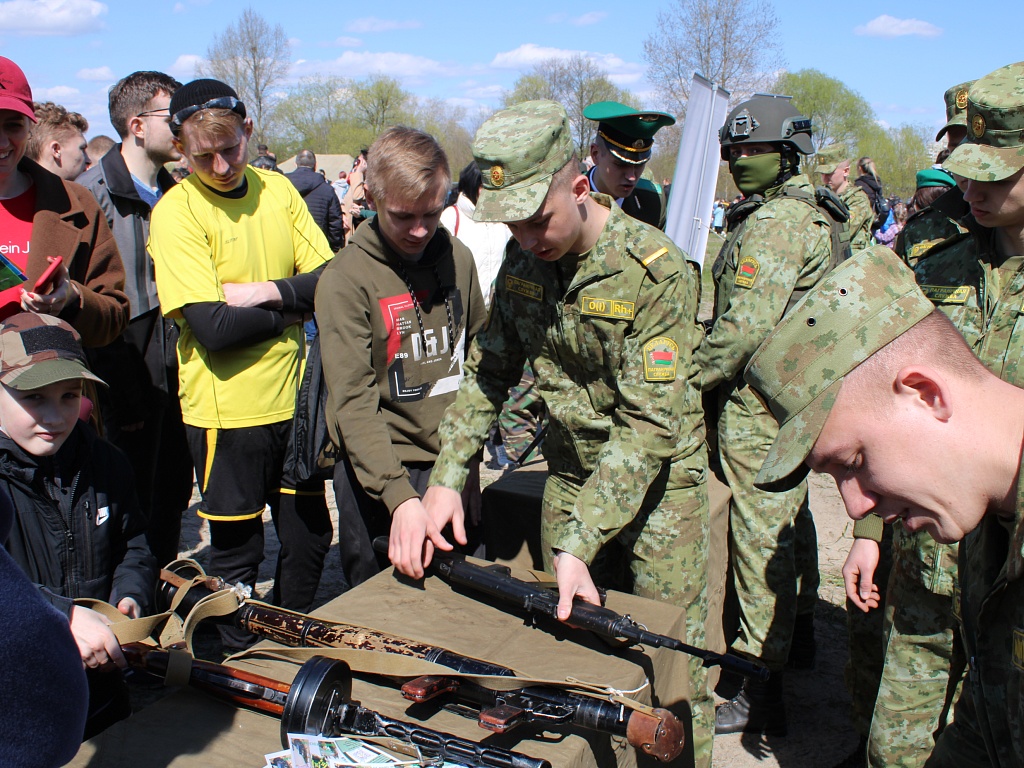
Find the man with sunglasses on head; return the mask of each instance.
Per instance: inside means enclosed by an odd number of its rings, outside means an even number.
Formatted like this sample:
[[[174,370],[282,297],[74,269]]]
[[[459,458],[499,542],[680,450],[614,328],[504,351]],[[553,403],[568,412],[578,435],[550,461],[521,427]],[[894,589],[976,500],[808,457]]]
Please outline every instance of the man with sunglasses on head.
[[[169,126],[169,103],[181,83],[162,72],[140,71],[126,76],[111,88],[108,96],[110,120],[121,140],[77,180],[94,194],[114,235],[126,271],[125,291],[129,298],[131,318],[127,330],[110,345],[89,351],[91,366],[110,386],[97,392],[107,438],[127,453],[134,469],[140,504],[150,519],[148,543],[161,566],[177,558],[182,511],[188,507],[191,496],[193,472],[177,397],[178,387],[174,345],[178,335],[175,324],[161,315],[152,261],[146,249],[152,207],[175,182],[163,166],[182,157],[175,148]]]
[[[153,213],[149,249],[154,261],[162,311],[176,322],[181,333],[177,345],[183,419],[202,497],[199,514],[210,521],[210,572],[230,582],[254,585],[264,549],[262,514],[269,504],[281,543],[274,589],[274,602],[302,612],[310,609],[332,532],[321,483],[319,489],[282,488],[282,474],[304,349],[303,314],[313,312],[315,289],[322,268],[333,257],[328,243],[293,184],[283,175],[250,167],[247,147],[254,127],[235,91],[218,80],[200,79],[180,87],[170,100],[170,126],[175,146],[195,172],[166,193]],[[226,650],[248,646],[253,636],[225,628],[221,637]]]

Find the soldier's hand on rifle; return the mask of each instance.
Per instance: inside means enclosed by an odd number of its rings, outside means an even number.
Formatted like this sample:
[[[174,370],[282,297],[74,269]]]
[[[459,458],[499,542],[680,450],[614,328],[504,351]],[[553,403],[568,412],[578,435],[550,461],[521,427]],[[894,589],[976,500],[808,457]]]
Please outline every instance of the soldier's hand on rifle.
[[[121,651],[120,644],[109,627],[110,621],[100,613],[81,606],[74,606],[71,612],[70,627],[79,649],[84,665],[89,668],[101,668],[114,664],[122,668],[126,667],[127,663]]]
[[[842,570],[847,597],[861,610],[865,612],[878,607],[881,601],[879,588],[874,582],[874,575],[878,565],[880,548],[878,543],[871,539],[863,538],[856,538]]]
[[[434,547],[448,551],[454,547],[441,535],[440,529],[419,498],[411,498],[399,505],[393,513],[389,543],[389,560],[402,573],[413,578],[421,578],[424,574],[424,566],[430,563]]]
[[[560,551],[555,555],[554,564],[556,579],[559,590],[559,601],[557,609],[557,618],[562,621],[568,620],[574,598],[578,596],[584,601],[601,606],[600,596],[590,574],[588,565],[582,560],[564,551]]]

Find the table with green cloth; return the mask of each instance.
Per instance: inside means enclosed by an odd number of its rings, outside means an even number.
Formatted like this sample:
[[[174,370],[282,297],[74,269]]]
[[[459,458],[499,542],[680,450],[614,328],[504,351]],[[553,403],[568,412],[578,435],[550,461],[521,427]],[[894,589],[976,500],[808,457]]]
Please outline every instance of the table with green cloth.
[[[526,677],[547,680],[575,679],[613,687],[641,702],[667,707],[687,722],[687,656],[678,652],[640,647],[615,649],[591,634],[558,625],[551,631],[531,625],[524,617],[457,592],[435,576],[418,583],[401,579],[390,569],[321,607],[312,614],[320,618],[347,623],[409,638],[510,667]],[[194,690],[179,690],[85,743],[71,765],[80,768],[167,768],[183,766],[254,768],[265,766],[264,755],[281,749],[278,719],[235,708]],[[397,689],[378,678],[356,675],[352,698],[387,715],[465,738],[547,759],[557,768],[662,765],[617,738],[572,726],[541,727],[528,723],[500,736],[481,729],[476,722],[430,704],[413,704],[403,699]],[[608,594],[608,608],[630,615],[651,630],[685,640],[685,613],[673,606],[614,592]],[[291,681],[299,667],[294,662],[253,657],[230,665],[283,681]],[[693,763],[688,749],[670,765],[683,766]],[[279,651],[282,646],[263,640],[256,648]]]

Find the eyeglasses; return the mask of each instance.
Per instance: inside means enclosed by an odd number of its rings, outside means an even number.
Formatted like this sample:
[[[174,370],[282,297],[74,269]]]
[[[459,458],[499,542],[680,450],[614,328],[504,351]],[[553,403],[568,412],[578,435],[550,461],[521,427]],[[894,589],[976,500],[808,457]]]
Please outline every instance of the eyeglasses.
[[[245,105],[235,97],[226,96],[211,100],[203,104],[190,106],[176,112],[171,118],[169,123],[172,134],[176,136],[180,133],[183,123],[199,111],[211,109],[228,109],[239,115],[244,119],[246,115]]]

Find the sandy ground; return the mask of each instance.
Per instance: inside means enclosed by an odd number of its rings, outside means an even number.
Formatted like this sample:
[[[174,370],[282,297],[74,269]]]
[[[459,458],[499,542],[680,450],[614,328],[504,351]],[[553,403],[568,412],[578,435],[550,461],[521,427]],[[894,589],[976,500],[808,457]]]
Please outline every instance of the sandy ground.
[[[847,756],[857,743],[847,718],[848,700],[841,673],[847,657],[845,612],[841,570],[851,540],[852,524],[846,516],[832,479],[821,476],[811,476],[811,507],[817,526],[819,541],[821,584],[816,620],[818,652],[815,671],[787,671],[787,707],[790,733],[785,737],[721,736],[715,740],[715,768],[735,768],[779,766],[783,768],[830,768]],[[208,544],[205,524],[197,517],[194,506],[186,514],[183,523],[182,554],[204,563]],[[317,595],[317,605],[324,603],[341,593],[344,586],[336,545],[337,531]],[[268,513],[264,518],[267,537],[266,555],[257,589],[258,595],[268,595],[272,584],[273,568],[279,546]],[[487,485],[501,474],[484,469],[481,480]],[[329,491],[328,500],[333,511],[333,498]]]

